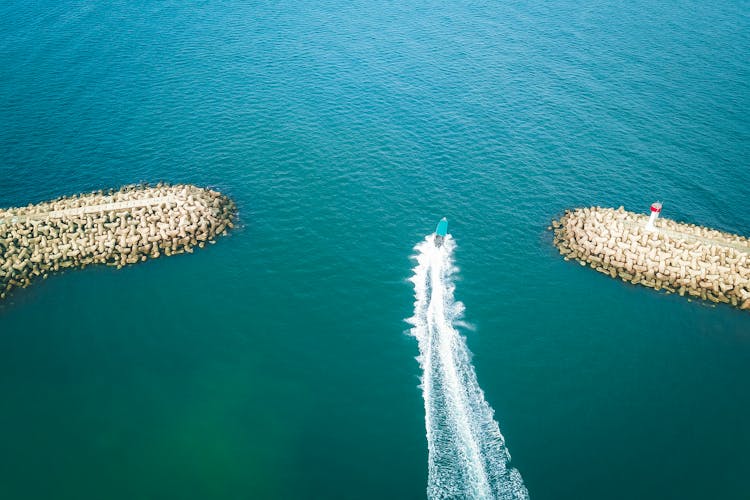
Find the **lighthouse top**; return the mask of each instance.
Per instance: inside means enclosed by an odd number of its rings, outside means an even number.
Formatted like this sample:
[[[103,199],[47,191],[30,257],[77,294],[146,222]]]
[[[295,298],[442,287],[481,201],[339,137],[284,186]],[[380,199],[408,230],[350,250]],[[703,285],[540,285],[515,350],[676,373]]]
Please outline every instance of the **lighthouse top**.
[[[660,202],[656,202],[652,204],[650,208],[651,212],[658,213],[660,213],[662,209],[662,203]]]

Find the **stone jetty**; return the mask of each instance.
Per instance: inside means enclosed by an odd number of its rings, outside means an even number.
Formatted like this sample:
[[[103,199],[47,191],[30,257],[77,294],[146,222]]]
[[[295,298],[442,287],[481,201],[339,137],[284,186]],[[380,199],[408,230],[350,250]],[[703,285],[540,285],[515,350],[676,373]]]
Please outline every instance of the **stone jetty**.
[[[114,190],[67,197],[24,207],[0,210],[0,299],[5,298],[10,289],[27,286],[38,277],[46,278],[49,274],[60,270],[98,264],[120,267],[154,258],[193,251],[194,247],[203,247],[232,227],[236,211],[235,204],[227,197],[216,191],[185,184],[159,186],[133,185]]]
[[[617,209],[594,207],[569,210],[558,220],[553,220],[554,243],[566,260],[574,259],[584,266],[588,265],[598,271],[631,283],[714,302],[721,302],[750,311],[750,243],[746,237],[666,219],[657,219],[662,206],[655,203],[652,207],[651,220],[647,216],[627,211],[622,207]]]

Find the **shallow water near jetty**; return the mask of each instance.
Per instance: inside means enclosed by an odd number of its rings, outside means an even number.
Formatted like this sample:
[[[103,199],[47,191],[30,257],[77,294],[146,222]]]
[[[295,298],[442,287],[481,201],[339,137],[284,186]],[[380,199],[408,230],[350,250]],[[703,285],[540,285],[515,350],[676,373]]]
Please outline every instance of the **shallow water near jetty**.
[[[0,6],[0,204],[5,207],[142,181],[186,182],[214,188],[237,200],[241,227],[203,250],[122,269],[93,268],[52,277],[0,302],[0,442],[0,498],[424,498],[428,463],[417,344],[403,319],[413,314],[412,247],[446,215],[456,244],[456,299],[466,304],[467,341],[476,375],[532,499],[741,498],[749,495],[750,319],[746,312],[707,305],[627,285],[561,259],[545,227],[567,207],[599,205],[646,211],[652,201],[664,201],[663,216],[750,235],[749,18],[743,3],[727,2],[653,6],[649,2],[516,4],[315,2],[98,3],[44,0],[33,4],[11,1]]]

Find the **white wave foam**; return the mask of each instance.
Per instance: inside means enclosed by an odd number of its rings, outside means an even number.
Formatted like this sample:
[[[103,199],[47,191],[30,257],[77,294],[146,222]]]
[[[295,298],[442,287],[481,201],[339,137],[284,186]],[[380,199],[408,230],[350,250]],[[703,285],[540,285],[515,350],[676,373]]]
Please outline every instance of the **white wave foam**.
[[[484,394],[478,384],[465,339],[454,327],[463,315],[463,304],[455,300],[453,294],[455,287],[451,278],[457,270],[453,263],[454,240],[448,236],[441,248],[435,247],[432,236],[428,237],[415,247],[417,264],[411,279],[415,289],[414,317],[407,319],[413,326],[411,333],[418,341],[420,354],[417,358],[423,370],[421,386],[425,403],[425,417],[428,446],[428,497],[432,499],[467,498],[529,499],[519,471],[509,466],[510,456],[497,423],[494,419],[494,411],[484,399]]]

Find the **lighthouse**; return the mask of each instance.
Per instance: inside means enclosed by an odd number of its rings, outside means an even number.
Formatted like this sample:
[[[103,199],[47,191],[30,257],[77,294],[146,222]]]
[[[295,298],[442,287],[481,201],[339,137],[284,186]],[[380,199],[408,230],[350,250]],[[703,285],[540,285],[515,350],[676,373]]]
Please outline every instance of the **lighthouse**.
[[[662,203],[656,202],[651,205],[650,210],[650,217],[645,227],[646,231],[655,231],[654,223],[659,216],[662,209]]]

